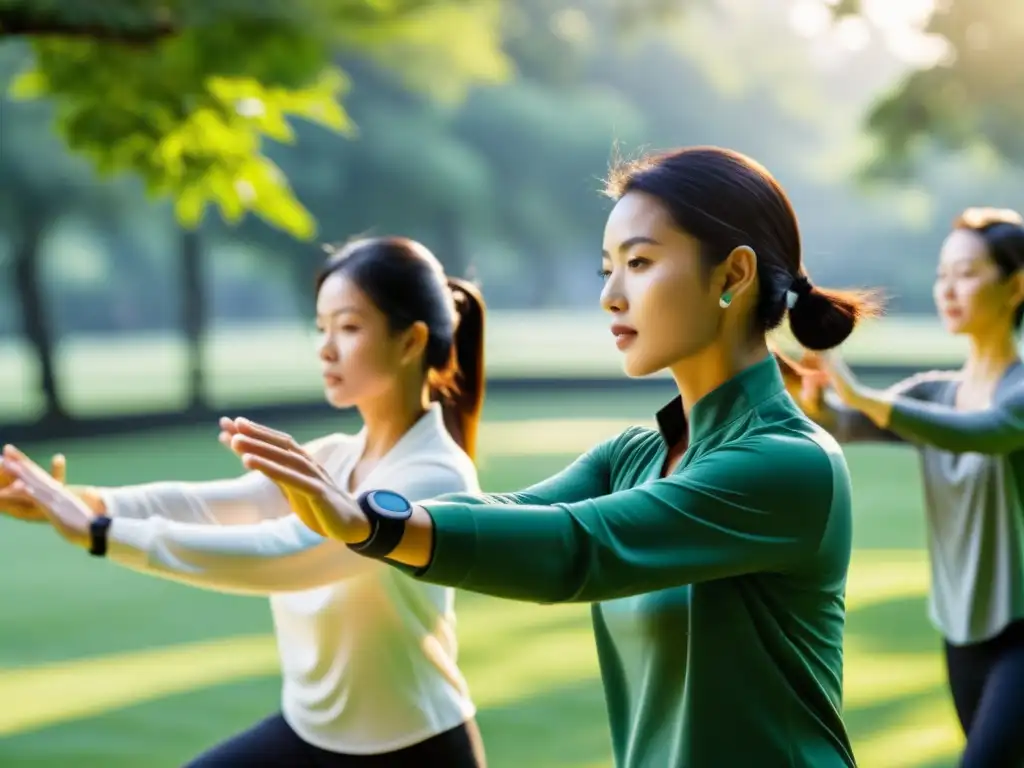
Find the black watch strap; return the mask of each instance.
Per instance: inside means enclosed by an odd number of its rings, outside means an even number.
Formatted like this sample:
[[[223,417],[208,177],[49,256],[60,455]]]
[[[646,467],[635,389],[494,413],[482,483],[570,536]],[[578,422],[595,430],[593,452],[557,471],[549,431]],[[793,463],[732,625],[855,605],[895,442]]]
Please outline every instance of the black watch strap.
[[[405,522],[384,518],[375,517],[370,519],[371,525],[371,534],[365,541],[349,545],[350,549],[364,556],[379,559],[386,558],[396,548],[403,538],[405,529]]]
[[[105,557],[107,553],[108,543],[108,532],[112,519],[106,515],[98,515],[92,521],[89,528],[90,536],[90,543],[89,554],[99,557]]]
[[[399,544],[404,536],[407,521],[412,514],[412,505],[402,496],[390,491],[369,491],[359,495],[358,502],[370,524],[370,534],[364,541],[348,545],[350,549],[366,557],[383,559],[390,555]],[[374,503],[374,499],[386,496],[387,508],[382,509],[379,503]]]

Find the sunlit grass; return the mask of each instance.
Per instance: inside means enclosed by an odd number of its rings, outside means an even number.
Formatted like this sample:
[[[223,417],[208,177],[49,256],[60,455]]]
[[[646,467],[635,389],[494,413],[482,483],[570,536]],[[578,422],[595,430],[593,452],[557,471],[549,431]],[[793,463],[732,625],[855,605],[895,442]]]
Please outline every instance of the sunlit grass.
[[[921,550],[871,550],[856,552],[852,558],[849,576],[849,588],[846,600],[847,611],[851,613],[875,604],[896,598],[923,596],[927,590],[929,579],[925,552]]]
[[[858,645],[857,638],[847,635],[845,648],[847,667],[845,679],[845,704],[848,709],[855,710],[862,707],[889,702],[908,696],[921,694],[940,689],[945,681],[938,654],[887,654],[867,651]]]
[[[91,716],[178,693],[277,672],[278,662],[273,636],[262,635],[255,637],[240,637],[143,650],[4,671],[0,681],[0,701],[18,704],[0,709],[0,736]]]
[[[249,635],[146,649],[5,671],[0,679],[0,700],[19,704],[0,710],[0,734],[9,735],[99,715],[165,697],[259,677],[276,676],[277,658],[272,635]],[[885,630],[858,622],[858,612],[895,599],[924,596],[926,569],[920,552],[858,553],[852,566],[848,599],[851,629],[846,646],[846,706],[849,713],[924,695],[912,712],[890,721],[878,721],[853,736],[861,765],[894,765],[881,757],[901,754],[902,766],[924,765],[921,759],[954,756],[961,742],[945,692],[938,649],[923,653],[879,652],[863,641]],[[563,686],[589,681],[596,687],[596,659],[588,615],[584,606],[541,607],[464,595],[460,599],[460,637],[462,664],[481,709],[513,705],[528,708],[536,695],[557,693]]]
[[[952,766],[963,747],[963,738],[955,723],[954,714],[947,694],[943,691],[938,691],[924,702],[917,702],[912,711],[892,720],[884,727],[858,740],[854,747],[859,766],[866,768],[920,768],[924,766]]]

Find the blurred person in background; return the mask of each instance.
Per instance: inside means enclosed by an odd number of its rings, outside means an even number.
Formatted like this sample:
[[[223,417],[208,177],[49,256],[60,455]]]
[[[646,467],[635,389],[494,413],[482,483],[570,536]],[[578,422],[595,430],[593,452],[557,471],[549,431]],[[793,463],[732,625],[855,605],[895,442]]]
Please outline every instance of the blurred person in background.
[[[302,502],[256,471],[234,479],[199,483],[166,482],[110,489],[67,489],[78,499],[77,516],[50,520],[69,541],[135,570],[218,591],[270,596],[283,676],[282,710],[188,763],[193,768],[272,766],[321,768],[369,766],[479,768],[485,765],[473,704],[457,662],[453,589],[422,583],[382,563],[364,558],[304,525],[291,509]],[[473,285],[446,277],[439,261],[423,245],[400,237],[354,240],[330,256],[316,283],[319,350],[327,401],[336,408],[356,407],[365,425],[357,435],[333,434],[293,449],[316,460],[326,478],[352,493],[383,485],[416,499],[479,488],[473,460],[484,391],[483,352],[485,306]],[[22,519],[47,519],[45,508],[8,474],[0,505]],[[222,419],[220,440],[229,445],[237,433],[236,420]],[[59,457],[54,465],[61,482],[65,466]]]
[[[634,427],[590,450],[561,473],[517,494],[458,493],[417,504],[382,486],[356,498],[281,433],[252,423],[238,424],[232,446],[244,462],[289,490],[298,516],[369,559],[385,560],[418,580],[529,602],[590,602],[617,766],[625,768],[719,768],[723,766],[854,767],[855,763],[842,715],[844,597],[851,547],[850,479],[839,445],[795,406],[766,344],[766,333],[788,316],[794,335],[807,347],[826,350],[842,342],[870,307],[864,296],[814,287],[803,268],[797,219],[781,186],[760,164],[728,149],[697,147],[656,155],[616,169],[607,188],[615,204],[606,224],[601,270],[607,282],[600,299],[630,377],[671,370],[680,394],[657,414],[658,429]],[[77,500],[28,462],[13,467],[58,514],[72,515]]]
[[[960,214],[941,249],[934,289],[935,303],[946,331],[967,337],[970,352],[963,366],[957,371],[934,371],[915,375],[882,391],[862,384],[838,354],[807,355],[800,363],[805,372],[787,369],[788,385],[804,410],[842,442],[867,441],[905,442],[917,449],[921,462],[931,574],[929,617],[943,637],[949,685],[956,711],[967,741],[961,764],[965,768],[1024,765],[1024,367],[1019,356],[1017,336],[1024,312],[1024,218],[1014,211],[975,207]]]

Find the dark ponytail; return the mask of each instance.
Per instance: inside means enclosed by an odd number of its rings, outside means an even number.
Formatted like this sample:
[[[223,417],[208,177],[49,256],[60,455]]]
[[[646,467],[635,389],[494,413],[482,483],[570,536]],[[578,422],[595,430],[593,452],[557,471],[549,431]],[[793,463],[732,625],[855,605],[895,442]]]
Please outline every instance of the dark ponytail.
[[[484,348],[486,307],[479,289],[472,283],[456,278],[448,278],[447,282],[454,298],[457,316],[449,361],[443,369],[431,371],[429,380],[443,409],[445,425],[452,437],[472,459],[476,459],[477,438],[485,391]]]
[[[800,274],[785,293],[790,328],[794,337],[803,347],[815,351],[823,351],[839,346],[850,336],[859,321],[876,313],[877,305],[869,293],[863,292],[825,289],[813,286],[805,274]]]

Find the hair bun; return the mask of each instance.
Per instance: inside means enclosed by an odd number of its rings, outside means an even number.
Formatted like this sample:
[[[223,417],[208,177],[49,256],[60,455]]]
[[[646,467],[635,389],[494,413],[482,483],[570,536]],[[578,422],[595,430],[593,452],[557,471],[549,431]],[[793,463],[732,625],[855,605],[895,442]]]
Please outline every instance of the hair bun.
[[[848,338],[860,320],[877,314],[881,304],[870,292],[833,290],[814,287],[805,277],[799,286],[790,289],[796,300],[789,310],[789,325],[794,337],[804,348],[815,351],[824,351],[838,346]]]
[[[803,273],[795,277],[786,293],[786,301],[787,309],[792,310],[801,299],[813,293],[814,287],[807,276]]]

